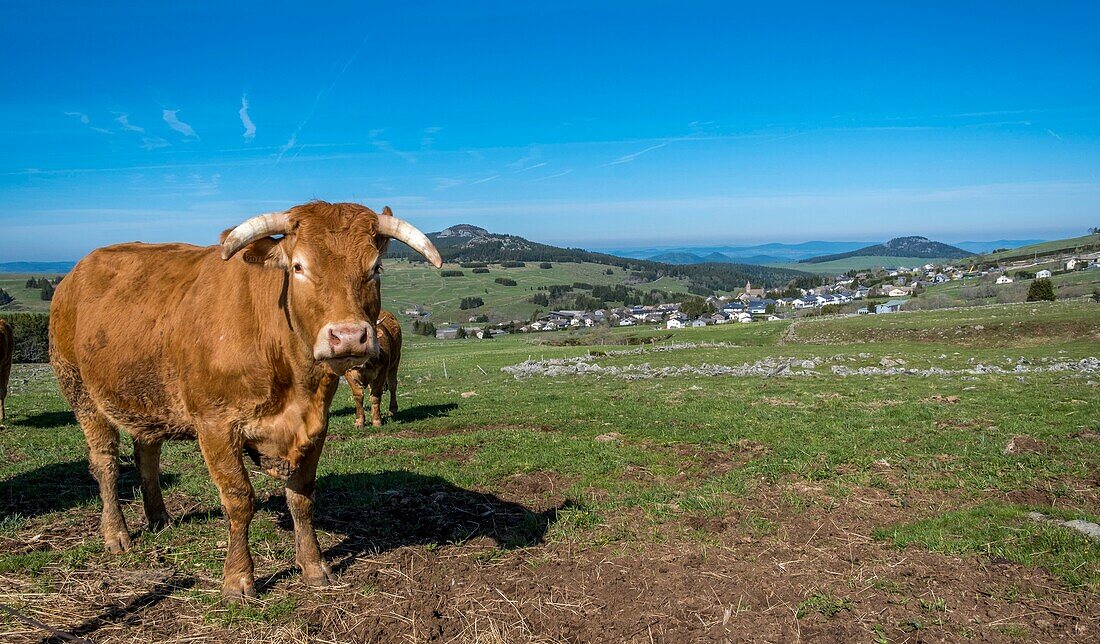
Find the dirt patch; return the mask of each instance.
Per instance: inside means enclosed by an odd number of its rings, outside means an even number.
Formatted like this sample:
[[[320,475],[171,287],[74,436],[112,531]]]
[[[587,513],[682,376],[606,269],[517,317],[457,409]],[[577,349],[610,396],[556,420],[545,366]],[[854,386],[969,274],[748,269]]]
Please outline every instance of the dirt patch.
[[[1046,452],[1048,448],[1046,442],[1027,436],[1013,436],[1004,447],[1002,453],[1006,455],[1023,454],[1041,454]]]
[[[1051,506],[1053,501],[1053,497],[1050,493],[1034,489],[1027,489],[1025,490],[1017,490],[1011,491],[1005,494],[1005,498],[1010,502],[1021,505],[1032,506]]]
[[[458,464],[464,464],[470,461],[478,452],[478,448],[474,446],[456,446],[432,454],[428,454],[423,457],[425,461],[434,462],[452,462]]]
[[[680,483],[701,478],[720,475],[742,466],[750,460],[768,453],[769,449],[761,443],[748,439],[740,439],[736,445],[727,447],[679,444],[672,447],[672,453],[682,461],[680,473],[673,480]]]
[[[576,479],[551,471],[538,471],[529,473],[514,474],[493,487],[493,491],[507,500],[528,505],[536,509],[559,505],[566,501],[565,493]]]

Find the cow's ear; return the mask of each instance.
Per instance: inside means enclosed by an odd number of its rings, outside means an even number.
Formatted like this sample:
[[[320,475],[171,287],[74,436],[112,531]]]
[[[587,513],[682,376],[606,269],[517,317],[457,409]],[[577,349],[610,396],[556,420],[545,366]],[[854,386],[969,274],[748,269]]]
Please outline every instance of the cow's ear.
[[[378,249],[379,255],[384,255],[387,251],[390,239],[389,237],[379,235],[375,237],[376,246]],[[393,217],[393,212],[389,206],[385,206],[382,211],[377,217]]]
[[[245,247],[240,254],[243,261],[250,264],[262,265],[274,268],[286,268],[288,264],[282,242],[285,238],[276,239],[271,237],[266,237],[258,240]]]

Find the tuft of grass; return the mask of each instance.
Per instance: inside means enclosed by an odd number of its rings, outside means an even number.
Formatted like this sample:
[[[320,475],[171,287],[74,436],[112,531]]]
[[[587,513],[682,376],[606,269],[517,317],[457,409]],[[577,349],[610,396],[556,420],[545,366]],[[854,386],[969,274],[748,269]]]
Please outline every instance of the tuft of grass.
[[[851,609],[851,601],[846,598],[837,597],[824,593],[814,593],[798,605],[796,617],[800,619],[811,613],[816,612],[829,619],[842,611]]]

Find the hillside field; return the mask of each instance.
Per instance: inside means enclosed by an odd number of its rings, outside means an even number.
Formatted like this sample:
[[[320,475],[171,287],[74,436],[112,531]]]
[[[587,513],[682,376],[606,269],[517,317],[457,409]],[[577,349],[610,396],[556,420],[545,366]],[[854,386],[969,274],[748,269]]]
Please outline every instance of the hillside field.
[[[48,312],[50,302],[42,299],[40,289],[29,289],[25,288],[27,280],[32,277],[53,277],[57,275],[29,274],[0,274],[0,289],[3,289],[13,297],[15,301],[0,307],[0,311],[11,312]]]
[[[677,331],[638,330],[445,341],[407,335],[399,386],[400,411],[384,427],[356,429],[347,387],[337,393],[318,483],[317,531],[340,584],[321,590],[304,587],[293,564],[293,534],[280,484],[255,473],[258,511],[250,531],[260,599],[242,607],[225,607],[218,600],[227,526],[195,443],[168,443],[163,460],[165,496],[174,524],[156,533],[146,530],[127,442],[120,487],[135,546],[121,557],[106,554],[98,534],[99,497],[88,470],[83,438],[46,365],[16,365],[7,426],[0,438],[0,603],[63,632],[96,641],[208,641],[673,642],[766,639],[781,641],[1086,641],[1100,629],[1100,544],[1072,530],[1026,517],[1033,510],[1055,519],[1100,520],[1100,308],[1090,302],[1056,302],[871,316],[721,326]],[[36,642],[50,634],[0,611],[2,641]]]
[[[475,274],[471,268],[462,268],[457,264],[444,264],[443,270],[462,270],[463,276],[441,277],[440,271],[423,263],[410,263],[404,260],[392,259],[384,263],[383,290],[383,307],[398,313],[413,305],[420,305],[432,314],[430,318],[437,326],[442,322],[465,322],[472,316],[483,314],[505,320],[529,318],[536,309],[542,308],[529,301],[540,286],[569,285],[579,282],[595,285],[629,284],[642,291],[653,289],[686,293],[686,285],[677,279],[665,277],[653,282],[628,282],[629,272],[617,267],[587,263],[551,263],[552,269],[541,269],[538,262],[527,262],[523,268],[503,268],[498,264],[490,264],[488,274]],[[475,309],[460,310],[462,298],[480,296],[486,304]],[[517,286],[505,286],[494,282],[498,278],[508,278],[517,282]]]
[[[994,263],[1018,260],[1025,260],[1050,254],[1075,251],[1076,249],[1093,250],[1100,248],[1100,235],[1092,234],[1079,237],[1057,240],[982,255],[973,259],[981,262]]]

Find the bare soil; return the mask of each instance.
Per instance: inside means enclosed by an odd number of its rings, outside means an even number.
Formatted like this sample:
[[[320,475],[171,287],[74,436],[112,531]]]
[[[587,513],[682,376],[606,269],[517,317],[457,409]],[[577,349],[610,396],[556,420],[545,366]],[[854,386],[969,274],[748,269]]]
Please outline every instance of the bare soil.
[[[168,560],[141,568],[107,555],[45,589],[34,575],[12,571],[0,575],[0,601],[62,632],[93,641],[636,642],[874,641],[877,636],[892,641],[1095,641],[1100,634],[1100,608],[1093,597],[1069,592],[1049,573],[983,557],[940,555],[913,548],[900,550],[870,537],[873,527],[945,509],[957,503],[947,495],[900,499],[879,488],[860,488],[837,500],[810,483],[798,482],[764,488],[727,516],[687,513],[656,538],[605,543],[543,543],[545,528],[570,508],[569,479],[550,471],[511,476],[490,493],[433,483],[383,494],[370,506],[342,505],[339,492],[319,501],[319,521],[340,585],[320,590],[305,587],[286,561],[257,552],[262,601],[245,610],[270,614],[292,598],[282,618],[242,619],[217,604],[217,577],[180,574]],[[30,549],[39,541],[53,548],[95,535],[95,512],[81,508],[71,525],[29,526],[3,546]],[[5,642],[41,641],[51,633],[0,615]],[[709,467],[750,457],[757,446],[747,443],[718,456],[690,455]],[[289,522],[276,495],[261,505],[277,515],[281,536],[290,542]],[[744,529],[749,516],[774,520],[775,531],[760,536]],[[810,503],[796,511],[784,500],[793,492]],[[1020,492],[1021,502],[1045,501],[1041,491]]]

